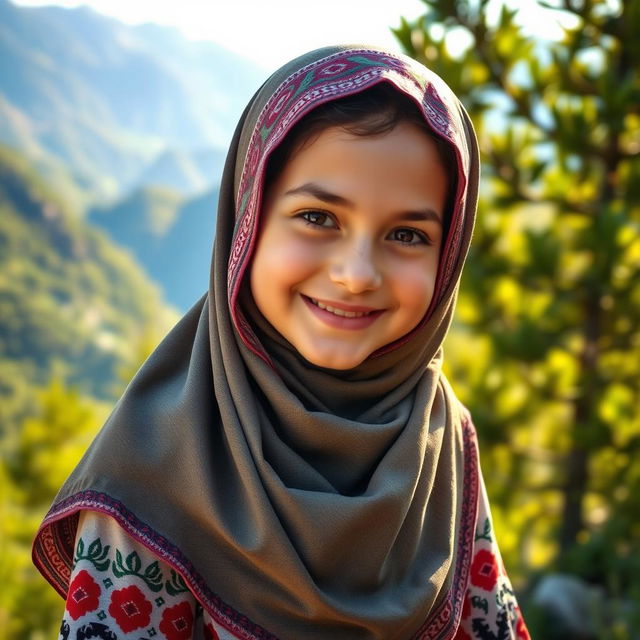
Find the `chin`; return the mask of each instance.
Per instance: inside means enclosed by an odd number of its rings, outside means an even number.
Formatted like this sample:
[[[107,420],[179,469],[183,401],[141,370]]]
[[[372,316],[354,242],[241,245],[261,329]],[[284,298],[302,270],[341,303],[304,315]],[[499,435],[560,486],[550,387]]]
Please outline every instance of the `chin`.
[[[356,355],[346,358],[341,354],[319,354],[315,352],[310,352],[298,351],[309,363],[315,366],[326,369],[330,369],[340,371],[344,371],[355,368],[364,362],[369,355],[360,357]]]

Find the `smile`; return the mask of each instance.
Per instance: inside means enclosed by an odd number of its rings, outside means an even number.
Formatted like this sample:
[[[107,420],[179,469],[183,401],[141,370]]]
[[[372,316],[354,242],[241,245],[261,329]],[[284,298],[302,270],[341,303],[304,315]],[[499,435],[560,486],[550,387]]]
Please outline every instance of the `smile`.
[[[342,309],[323,303],[316,299],[309,297],[310,301],[319,308],[334,314],[341,317],[350,318],[358,318],[370,315],[375,310],[361,311],[351,311]]]
[[[333,330],[340,330],[354,331],[366,329],[376,322],[377,320],[385,311],[384,309],[376,309],[362,306],[346,305],[334,306],[302,294],[301,297],[307,307],[317,319],[325,325]]]

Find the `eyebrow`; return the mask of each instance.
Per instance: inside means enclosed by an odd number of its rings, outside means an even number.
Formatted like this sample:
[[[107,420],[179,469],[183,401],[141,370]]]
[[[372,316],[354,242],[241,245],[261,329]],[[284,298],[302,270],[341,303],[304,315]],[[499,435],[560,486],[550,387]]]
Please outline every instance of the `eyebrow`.
[[[300,186],[289,190],[285,192],[284,196],[297,195],[309,195],[329,204],[334,204],[350,208],[354,208],[354,203],[348,199],[340,195],[328,191],[316,183],[308,182]],[[398,216],[399,219],[409,221],[434,221],[442,224],[441,216],[434,209],[428,208],[423,209],[403,211]]]

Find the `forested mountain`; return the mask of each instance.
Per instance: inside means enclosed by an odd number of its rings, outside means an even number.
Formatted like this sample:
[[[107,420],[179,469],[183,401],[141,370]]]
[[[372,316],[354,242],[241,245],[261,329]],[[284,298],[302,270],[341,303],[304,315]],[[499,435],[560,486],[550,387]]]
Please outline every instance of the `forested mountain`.
[[[188,41],[175,29],[150,24],[131,27],[83,7],[74,9],[54,7],[25,8],[0,0],[0,140],[27,153],[42,172],[60,174],[68,166],[74,182],[91,193],[107,197],[121,196],[158,177],[189,195],[217,185],[223,158],[222,150],[246,101],[266,75],[249,62],[211,43]],[[167,158],[182,167],[182,178],[166,177]]]
[[[21,151],[38,174],[75,210],[88,213],[90,221],[105,229],[117,244],[126,248],[163,290],[166,300],[184,311],[206,290],[216,210],[217,188],[226,153],[221,145],[229,138],[242,107],[264,74],[250,63],[212,43],[189,42],[175,29],[148,24],[133,28],[86,8],[64,9],[57,7],[25,8],[0,0],[0,140]],[[17,213],[26,213],[16,204]]]
[[[0,638],[29,638],[31,630],[38,629],[43,637],[55,637],[61,613],[61,601],[29,564],[31,540],[56,491],[99,428],[114,401],[139,364],[177,317],[163,302],[159,290],[126,252],[116,247],[104,233],[88,225],[71,206],[36,173],[24,155],[0,145],[0,537],[2,541],[2,587],[0,591]]]
[[[35,174],[23,157],[7,148],[0,148],[0,315],[2,319],[0,338],[0,390],[2,415],[9,411],[6,397],[18,402],[27,386],[45,383],[56,372],[88,394],[103,398],[111,397],[120,367],[129,365],[137,355],[138,346],[152,328],[155,335],[167,327],[173,315],[163,304],[159,290],[125,252],[115,247],[102,232],[94,229],[72,213],[62,199]]]

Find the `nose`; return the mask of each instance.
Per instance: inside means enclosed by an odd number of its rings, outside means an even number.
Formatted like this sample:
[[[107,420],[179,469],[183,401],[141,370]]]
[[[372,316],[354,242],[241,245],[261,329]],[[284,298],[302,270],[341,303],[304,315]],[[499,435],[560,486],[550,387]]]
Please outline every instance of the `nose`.
[[[362,241],[355,243],[349,243],[338,250],[334,255],[330,267],[330,277],[333,282],[342,286],[351,293],[357,294],[378,289],[382,281],[382,276],[376,260],[375,252],[370,242]]]

